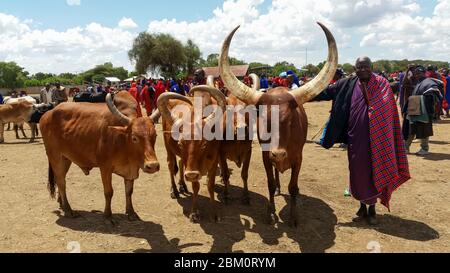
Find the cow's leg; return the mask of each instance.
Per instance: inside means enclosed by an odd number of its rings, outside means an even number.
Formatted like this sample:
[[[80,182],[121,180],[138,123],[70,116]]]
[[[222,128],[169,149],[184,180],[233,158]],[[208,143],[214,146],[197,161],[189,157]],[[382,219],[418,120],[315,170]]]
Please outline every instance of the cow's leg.
[[[225,204],[228,204],[229,200],[229,188],[230,180],[229,182],[230,177],[230,173],[228,168],[226,156],[225,157],[224,153],[221,153],[220,158],[220,165],[222,181],[224,185],[224,190],[222,194],[223,195],[223,199]]]
[[[179,192],[176,185],[175,178],[177,172],[176,160],[176,156],[171,153],[168,151],[167,150],[168,156],[167,158],[169,171],[170,172],[171,182],[171,197],[172,199],[176,199],[180,198]]]
[[[2,122],[0,122],[0,143],[4,143],[4,123]]]
[[[24,130],[24,126],[23,122],[20,126],[19,124],[19,127],[21,131],[23,138],[26,139],[27,137]]]
[[[8,126],[7,127],[6,131],[10,131],[12,129],[10,128],[11,126],[10,127],[11,123],[7,123]]]
[[[134,180],[124,180],[125,185],[126,199],[126,213],[130,221],[141,221],[140,217],[138,216],[133,207],[132,201],[132,197],[134,186]]]
[[[276,184],[274,176],[274,172],[271,161],[270,160],[269,152],[263,152],[263,159],[266,172],[268,181],[269,197],[269,203],[267,213],[267,222],[272,225],[276,223],[278,219],[276,215],[275,200]]]
[[[101,173],[104,190],[105,201],[105,205],[104,216],[107,223],[112,225],[116,225],[117,223],[113,220],[111,208],[111,203],[114,193],[112,185],[112,171],[108,169],[105,169],[101,168]]]
[[[65,217],[74,218],[79,217],[78,213],[74,212],[71,207],[68,200],[66,190],[66,176],[70,168],[72,162],[67,159],[59,156],[56,160],[51,160],[51,168],[53,169],[53,173],[58,189],[58,202],[60,203],[60,207],[63,211]]]
[[[300,172],[301,166],[301,164],[296,164],[292,167],[292,171],[291,178],[289,186],[290,200],[290,209],[289,226],[293,227],[297,227],[298,223],[297,206],[297,199],[299,195],[299,191],[298,180]]]
[[[185,182],[184,166],[182,161],[180,158],[179,163],[180,180],[179,183],[179,193],[184,194],[189,194],[189,191],[187,186]]]
[[[250,205],[250,199],[248,187],[248,175],[252,152],[250,148],[250,151],[248,151],[245,157],[241,173],[241,177],[243,182],[244,190],[243,189],[242,203],[245,205]]]
[[[200,182],[198,181],[194,182],[192,182],[193,191],[192,202],[192,208],[190,216],[190,219],[192,223],[198,223],[200,219],[200,217],[197,205],[198,198],[200,187]]]
[[[276,189],[275,196],[281,196],[281,190],[280,177],[280,173],[276,168],[275,171],[275,177]]]
[[[31,135],[30,143],[33,143],[35,141],[37,128],[37,124],[35,123],[30,123],[28,124],[31,129],[32,137]]]
[[[212,166],[214,166],[208,173],[208,190],[210,197],[211,217],[212,221],[217,222],[221,221],[218,215],[217,205],[215,199],[215,180],[217,169],[217,162]]]
[[[18,132],[19,126],[16,124],[14,124],[13,127],[14,133],[15,131],[16,139],[20,139],[19,133]]]

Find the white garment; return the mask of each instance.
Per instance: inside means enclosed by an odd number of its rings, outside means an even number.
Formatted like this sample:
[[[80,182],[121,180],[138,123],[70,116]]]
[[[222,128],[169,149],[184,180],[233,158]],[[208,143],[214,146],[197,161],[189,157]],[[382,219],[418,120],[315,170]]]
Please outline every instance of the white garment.
[[[52,101],[52,89],[51,89],[47,91],[44,87],[43,92],[45,93],[46,97],[46,102],[44,103],[51,103]]]
[[[298,89],[299,88],[294,82],[291,86],[291,90]]]

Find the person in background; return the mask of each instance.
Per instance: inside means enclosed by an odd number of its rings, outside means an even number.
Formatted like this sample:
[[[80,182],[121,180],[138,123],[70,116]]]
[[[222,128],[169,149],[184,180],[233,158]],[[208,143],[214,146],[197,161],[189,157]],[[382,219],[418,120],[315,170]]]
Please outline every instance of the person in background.
[[[447,119],[448,118],[450,118],[450,80],[449,69],[445,69],[443,74],[446,78],[446,83],[447,81],[446,87],[445,98],[447,105],[446,109],[445,110]]]
[[[58,104],[64,103],[68,101],[68,96],[66,90],[66,88],[62,86],[61,85],[58,81],[56,84],[55,82],[55,86],[52,92],[52,100],[51,102],[55,103],[55,106],[60,105]]]
[[[267,78],[266,74],[262,74],[260,82],[260,88],[263,89],[269,89],[269,82]]]
[[[300,87],[295,83],[295,79],[293,74],[287,76],[287,82],[288,88],[292,90],[297,89]]]
[[[179,85],[175,80],[171,80],[170,83],[170,92],[176,93],[181,95],[185,96],[186,94],[183,89],[181,89]]]
[[[421,140],[421,150],[415,155],[424,156],[429,154],[429,138],[434,135],[433,128],[433,118],[436,108],[436,103],[442,100],[441,91],[443,87],[442,81],[437,80],[433,78],[426,77],[426,72],[425,67],[418,65],[414,71],[414,78],[416,85],[407,103],[406,107],[407,123],[409,120],[410,126],[409,135],[406,144],[407,151],[410,152],[410,147],[414,139],[416,138]],[[418,112],[414,110],[418,108]]]
[[[3,100],[4,100],[3,96],[0,92],[0,104],[3,104]]]

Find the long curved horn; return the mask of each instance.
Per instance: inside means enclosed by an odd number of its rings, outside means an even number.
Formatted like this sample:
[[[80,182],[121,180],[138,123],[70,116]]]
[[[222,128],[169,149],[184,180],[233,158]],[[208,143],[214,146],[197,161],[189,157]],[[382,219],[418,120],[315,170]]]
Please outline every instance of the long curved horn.
[[[159,109],[157,109],[150,117],[151,120],[155,123],[160,119],[161,115],[161,113]]]
[[[177,118],[173,117],[167,106],[169,100],[179,100],[187,103],[192,106],[193,106],[192,102],[186,97],[176,93],[171,92],[167,92],[161,95],[160,95],[157,102],[157,106],[159,110],[164,119],[169,120],[171,124],[173,124],[177,122]]]
[[[255,91],[259,91],[261,89],[260,86],[260,78],[257,74],[253,73],[248,76],[252,79],[252,83],[253,81],[252,87]]]
[[[214,82],[215,78],[213,75],[209,75],[207,78],[207,85],[212,87],[216,87],[215,86]]]
[[[260,94],[237,79],[235,75],[231,71],[229,62],[228,58],[230,45],[233,37],[236,32],[240,26],[238,26],[230,33],[224,42],[222,47],[222,51],[219,60],[219,67],[221,76],[224,83],[228,90],[229,90],[238,98],[247,104],[253,105],[257,103],[262,94]]]
[[[106,102],[109,109],[111,113],[115,116],[120,119],[121,123],[126,126],[130,125],[131,123],[131,119],[123,114],[124,113],[121,113],[115,105],[111,94],[108,94],[106,97]]]
[[[196,86],[191,89],[190,93],[193,94],[196,92],[205,92],[210,94],[217,102],[222,111],[225,112],[226,110],[227,105],[227,101],[225,95],[219,90],[213,87],[204,85],[200,85],[202,86]]]
[[[295,98],[298,104],[301,105],[311,100],[317,96],[328,86],[335,75],[338,64],[338,51],[337,47],[336,42],[332,34],[324,25],[319,22],[317,22],[325,33],[327,38],[328,44],[328,57],[327,62],[319,74],[311,81],[305,85],[301,87],[290,92]]]

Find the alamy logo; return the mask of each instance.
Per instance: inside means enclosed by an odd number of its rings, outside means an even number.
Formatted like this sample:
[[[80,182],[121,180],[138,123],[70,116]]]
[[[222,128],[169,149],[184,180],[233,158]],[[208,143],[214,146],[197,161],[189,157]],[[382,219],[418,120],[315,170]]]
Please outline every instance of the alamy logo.
[[[273,106],[261,105],[258,108],[252,105],[248,106],[240,105],[228,105],[225,112],[217,105],[205,105],[202,97],[195,97],[193,107],[182,104],[178,105],[171,110],[171,114],[175,121],[172,127],[171,134],[173,139],[177,141],[184,140],[193,140],[197,141],[204,140],[210,141],[215,140],[224,140],[231,141],[236,140],[240,141],[247,140],[255,140],[259,138],[263,151],[269,151],[274,148],[278,148],[280,137],[280,130],[279,126],[280,114],[280,109],[278,105]]]

